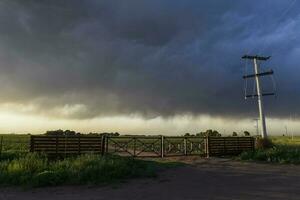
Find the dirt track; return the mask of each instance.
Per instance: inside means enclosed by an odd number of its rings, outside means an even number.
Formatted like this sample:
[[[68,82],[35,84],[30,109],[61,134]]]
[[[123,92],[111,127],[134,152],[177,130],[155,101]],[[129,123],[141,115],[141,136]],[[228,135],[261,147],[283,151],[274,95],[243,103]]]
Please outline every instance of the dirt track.
[[[0,189],[0,200],[48,200],[52,199],[63,200],[95,199],[107,199],[111,200],[116,199],[126,199],[130,200],[139,199],[145,200],[162,199],[178,200],[221,199],[273,199],[300,199],[300,166],[284,165],[275,165],[248,163],[242,163],[224,159],[193,159],[188,161],[191,165],[180,167],[162,172],[158,178],[152,179],[134,180],[115,186],[98,187],[78,186],[69,186],[37,189],[26,191],[21,189],[9,188],[4,188]]]

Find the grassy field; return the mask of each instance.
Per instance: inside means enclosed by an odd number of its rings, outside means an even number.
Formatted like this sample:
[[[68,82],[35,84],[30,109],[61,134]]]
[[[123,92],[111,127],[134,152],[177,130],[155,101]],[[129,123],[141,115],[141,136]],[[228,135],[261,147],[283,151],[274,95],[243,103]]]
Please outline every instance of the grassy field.
[[[0,134],[0,143],[2,139],[2,152],[11,151],[16,152],[25,152],[29,150],[30,136],[31,135],[19,134]]]
[[[270,137],[270,138],[274,145],[274,147],[266,150],[261,150],[259,149],[253,152],[246,152],[242,153],[239,157],[239,159],[244,160],[257,161],[261,161],[273,163],[290,164],[300,164],[300,137],[298,136],[293,138],[289,137],[285,137],[279,136],[281,137]]]
[[[270,137],[270,138],[274,144],[285,145],[300,145],[300,136],[295,136],[294,138],[290,137],[282,136],[272,136],[274,137]]]

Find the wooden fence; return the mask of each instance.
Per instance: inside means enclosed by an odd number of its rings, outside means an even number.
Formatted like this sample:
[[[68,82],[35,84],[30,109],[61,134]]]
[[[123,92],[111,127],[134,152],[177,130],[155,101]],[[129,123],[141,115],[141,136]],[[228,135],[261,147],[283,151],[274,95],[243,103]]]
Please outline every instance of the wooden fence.
[[[95,136],[85,136],[79,135],[81,136],[31,136],[30,149],[31,152],[42,152],[47,154],[51,156],[64,156],[69,155],[80,154],[93,153],[100,154],[104,153],[104,146],[103,137]]]
[[[254,150],[255,146],[255,138],[253,137],[208,137],[206,140],[207,146],[206,144],[207,149],[206,151],[209,157],[210,156],[214,156],[233,155],[237,155],[244,151],[249,151]]]
[[[58,156],[65,156],[69,155],[90,153],[105,154],[114,154],[123,156],[144,157],[156,157],[179,156],[197,155],[202,156],[217,156],[236,155],[244,151],[254,150],[255,140],[253,137],[177,137],[155,136],[89,136],[81,135],[79,136],[31,136],[30,149],[31,152],[43,152],[49,155]]]

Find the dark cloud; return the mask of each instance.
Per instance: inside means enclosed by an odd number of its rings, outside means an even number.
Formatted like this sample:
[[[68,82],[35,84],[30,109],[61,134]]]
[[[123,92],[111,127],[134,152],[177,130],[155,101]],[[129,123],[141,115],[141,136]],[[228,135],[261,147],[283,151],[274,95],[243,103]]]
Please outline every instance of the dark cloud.
[[[51,110],[68,105],[84,105],[85,109],[71,116],[78,118],[88,118],[100,115],[113,115],[138,113],[148,117],[160,115],[165,116],[186,113],[238,117],[245,117],[256,113],[255,101],[244,102],[243,97],[243,76],[244,64],[239,58],[245,53],[258,53],[274,56],[269,64],[276,70],[276,78],[279,89],[278,100],[268,100],[268,107],[273,117],[282,117],[299,111],[297,104],[300,99],[298,70],[300,18],[298,1],[267,1],[256,3],[245,1],[167,1],[143,1],[135,0],[131,1],[61,0],[54,1],[40,0],[0,0],[0,78],[1,102],[31,103],[39,106],[39,112],[51,113]]]

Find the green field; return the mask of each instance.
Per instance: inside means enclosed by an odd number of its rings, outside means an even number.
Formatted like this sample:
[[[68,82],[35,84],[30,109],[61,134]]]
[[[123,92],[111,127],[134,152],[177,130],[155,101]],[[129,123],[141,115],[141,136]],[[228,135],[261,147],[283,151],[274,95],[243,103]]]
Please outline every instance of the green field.
[[[296,136],[292,138],[293,137],[281,136],[272,136],[274,137],[270,137],[270,138],[274,144],[285,145],[300,145],[300,136]]]
[[[0,134],[0,143],[2,139],[2,152],[8,151],[12,151],[17,152],[15,151],[21,152],[25,152],[29,150],[30,136],[31,135],[19,134]],[[1,149],[1,145],[0,147]]]

